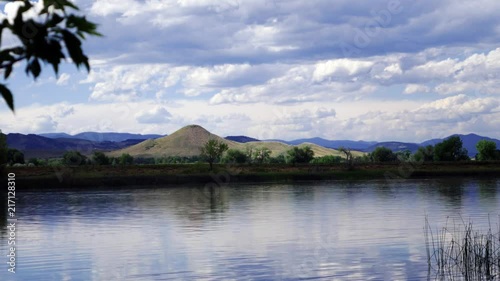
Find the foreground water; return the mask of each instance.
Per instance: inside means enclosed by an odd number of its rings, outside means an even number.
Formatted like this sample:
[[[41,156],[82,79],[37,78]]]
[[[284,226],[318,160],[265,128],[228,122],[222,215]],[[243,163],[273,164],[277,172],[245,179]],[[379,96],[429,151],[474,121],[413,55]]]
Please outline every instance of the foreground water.
[[[85,191],[18,192],[17,215],[19,219],[16,230],[17,246],[16,274],[7,272],[8,234],[6,228],[5,209],[2,205],[2,229],[0,233],[0,250],[3,256],[0,271],[0,280],[409,280],[434,279],[433,275],[428,276],[423,226],[426,214],[433,227],[473,220],[477,227],[487,227],[489,218],[494,227],[498,226],[500,180],[413,180],[412,181],[318,182],[294,184],[255,184],[228,186],[212,189],[190,186],[172,188],[146,187],[123,189],[102,188]]]

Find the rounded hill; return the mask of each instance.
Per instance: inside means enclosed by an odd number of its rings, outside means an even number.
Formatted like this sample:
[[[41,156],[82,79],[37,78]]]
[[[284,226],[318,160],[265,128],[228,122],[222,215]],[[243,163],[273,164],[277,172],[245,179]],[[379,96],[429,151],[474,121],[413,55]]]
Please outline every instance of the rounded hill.
[[[173,156],[195,156],[200,154],[200,149],[208,140],[213,139],[226,143],[231,148],[238,147],[238,143],[228,140],[226,140],[216,135],[211,133],[199,125],[188,125],[167,136],[156,139],[151,139],[129,147],[108,153],[112,156],[118,156],[124,153],[127,153],[135,157],[150,157]]]
[[[234,141],[228,140],[211,133],[204,128],[198,125],[188,125],[167,136],[155,139],[151,139],[126,148],[114,151],[108,153],[109,156],[117,157],[124,153],[130,154],[134,157],[154,158],[158,157],[175,156],[185,156],[187,157],[200,155],[201,149],[208,140],[213,139],[227,144],[230,149],[237,149],[241,151],[245,151],[249,148],[257,149],[265,147],[271,151],[271,156],[274,157],[285,153],[294,146],[280,142],[268,141],[254,141],[243,143],[239,143]],[[296,145],[300,147],[309,145],[314,152],[316,157],[328,155],[336,155],[344,157],[338,150],[323,147],[310,143]]]

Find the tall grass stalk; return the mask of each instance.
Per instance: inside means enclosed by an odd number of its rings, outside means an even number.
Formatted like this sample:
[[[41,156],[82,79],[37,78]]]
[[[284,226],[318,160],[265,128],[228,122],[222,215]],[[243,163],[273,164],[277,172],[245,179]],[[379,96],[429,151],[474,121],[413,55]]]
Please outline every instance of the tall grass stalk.
[[[429,272],[433,271],[438,275],[438,279],[461,280],[500,280],[500,223],[495,234],[492,230],[490,221],[488,231],[482,233],[474,229],[472,222],[467,223],[463,221],[460,225],[454,225],[450,228],[447,221],[445,227],[433,231],[426,216],[424,231]]]

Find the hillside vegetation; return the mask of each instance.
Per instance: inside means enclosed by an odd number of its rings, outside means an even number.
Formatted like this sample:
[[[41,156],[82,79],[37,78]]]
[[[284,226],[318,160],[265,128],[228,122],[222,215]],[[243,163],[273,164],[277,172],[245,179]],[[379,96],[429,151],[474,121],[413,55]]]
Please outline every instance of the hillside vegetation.
[[[250,147],[254,149],[263,148],[268,148],[271,152],[271,158],[285,153],[294,146],[279,142],[253,141],[255,142],[240,143],[228,140],[211,133],[199,125],[188,125],[168,136],[156,139],[151,139],[126,148],[114,151],[108,153],[109,156],[117,157],[124,153],[132,155],[134,157],[142,157],[146,158],[155,157],[182,156],[190,157],[199,155],[201,147],[210,139],[214,139],[228,145],[229,149],[237,149],[243,151]],[[316,157],[331,155],[345,157],[337,150],[323,147],[310,143],[304,143],[297,146],[310,146]],[[355,151],[353,156],[360,156],[365,153]]]

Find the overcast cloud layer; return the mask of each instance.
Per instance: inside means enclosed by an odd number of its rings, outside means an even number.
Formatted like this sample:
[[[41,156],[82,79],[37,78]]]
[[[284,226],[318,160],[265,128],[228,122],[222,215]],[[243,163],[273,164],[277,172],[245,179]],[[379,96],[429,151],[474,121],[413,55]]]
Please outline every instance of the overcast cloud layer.
[[[77,3],[92,20],[100,24],[100,30],[106,37],[89,39],[84,46],[92,60],[92,72],[88,75],[76,72],[72,66],[63,67],[64,74],[55,77],[47,67],[44,76],[35,83],[30,81],[19,67],[9,85],[15,94],[17,108],[16,115],[11,114],[4,103],[0,105],[0,127],[3,131],[24,133],[102,131],[169,134],[183,126],[196,123],[219,135],[247,135],[261,139],[274,138],[291,139],[316,136],[333,139],[421,141],[457,133],[475,133],[500,139],[500,18],[496,12],[500,9],[500,2],[492,0],[466,1],[339,0],[332,1],[270,0],[189,0],[167,1],[110,0],[102,1],[78,0]],[[3,9],[5,18],[15,13],[15,7],[8,3]]]

